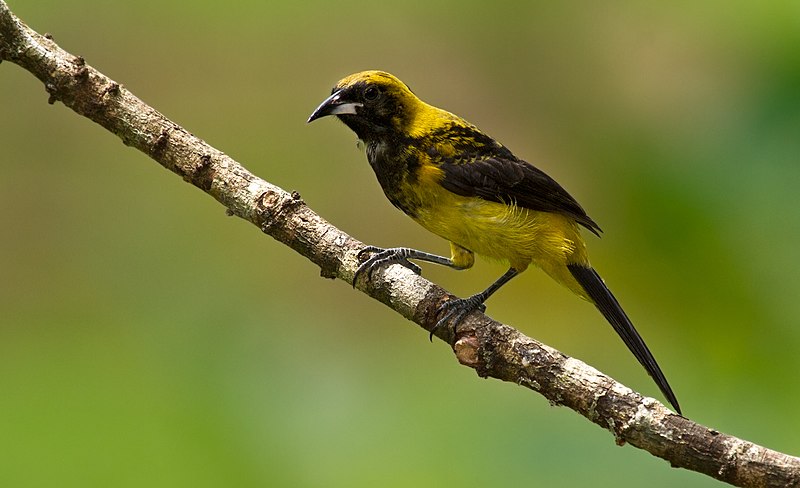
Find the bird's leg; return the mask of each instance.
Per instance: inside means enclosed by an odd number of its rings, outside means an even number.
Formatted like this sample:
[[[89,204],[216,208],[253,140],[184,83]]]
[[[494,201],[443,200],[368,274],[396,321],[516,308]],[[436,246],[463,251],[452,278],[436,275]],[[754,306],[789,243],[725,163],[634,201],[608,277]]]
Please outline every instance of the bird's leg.
[[[372,254],[357,268],[352,281],[354,288],[359,276],[363,273],[371,274],[374,269],[390,264],[400,264],[410,269],[417,274],[421,274],[421,268],[416,264],[408,260],[415,259],[452,267],[456,267],[451,259],[425,252],[403,247],[393,248],[382,248],[374,246],[366,246],[358,252],[359,259],[366,254]]]
[[[475,310],[485,311],[485,307],[484,302],[495,292],[506,283],[519,273],[516,269],[512,267],[487,288],[483,291],[467,298],[461,298],[451,299],[441,304],[437,310],[437,316],[442,315],[430,332],[431,341],[435,331],[440,327],[451,321],[454,327],[470,313]]]
[[[352,284],[354,288],[358,278],[364,272],[371,274],[375,268],[389,264],[400,264],[410,269],[416,273],[421,275],[421,268],[408,259],[414,259],[447,266],[459,270],[469,269],[474,263],[474,256],[473,252],[456,244],[451,242],[451,258],[403,247],[393,248],[382,248],[374,246],[366,246],[357,253],[359,259],[366,254],[373,254],[364,261],[355,272]]]

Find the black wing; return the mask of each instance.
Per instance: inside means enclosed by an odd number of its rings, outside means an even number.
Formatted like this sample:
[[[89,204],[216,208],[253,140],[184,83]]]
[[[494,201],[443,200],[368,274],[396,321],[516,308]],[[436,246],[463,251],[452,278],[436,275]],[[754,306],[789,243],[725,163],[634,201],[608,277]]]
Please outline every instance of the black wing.
[[[513,156],[508,150],[501,146],[495,146],[489,155],[485,149],[472,157],[451,161],[441,161],[439,167],[444,171],[444,177],[440,183],[445,189],[462,196],[477,196],[487,200],[502,203],[514,203],[519,206],[537,211],[559,213],[570,217],[598,236],[601,230],[571,195],[553,179],[534,166]]]

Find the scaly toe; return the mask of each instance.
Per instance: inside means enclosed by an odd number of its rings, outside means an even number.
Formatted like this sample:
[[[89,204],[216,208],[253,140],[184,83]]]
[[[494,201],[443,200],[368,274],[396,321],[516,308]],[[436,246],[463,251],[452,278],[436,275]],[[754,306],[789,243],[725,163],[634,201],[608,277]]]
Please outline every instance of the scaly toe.
[[[484,313],[486,309],[486,305],[479,301],[478,297],[473,296],[466,299],[451,299],[441,304],[437,309],[437,316],[441,316],[430,332],[431,341],[435,331],[449,323],[454,328],[469,314],[476,309]]]
[[[408,268],[416,274],[420,276],[422,272],[422,268],[418,265],[406,259],[401,263]]]
[[[381,254],[385,253],[384,249],[373,246],[366,246],[358,252],[357,257],[360,261],[367,253],[372,253],[373,255],[369,257],[361,263],[354,274],[352,284],[354,289],[359,277],[365,272],[369,275],[376,264],[380,259]]]
[[[385,251],[385,249],[375,246],[374,246],[369,245],[364,247],[357,253],[357,257],[360,259],[362,258],[364,254],[371,253],[379,253]]]
[[[409,260],[403,252],[405,248],[390,248],[386,249],[374,246],[366,246],[358,252],[357,257],[361,260],[365,254],[373,254],[361,263],[354,274],[352,284],[354,288],[360,275],[366,272],[369,276],[374,269],[391,264],[400,264],[408,268],[415,273],[419,275],[422,271],[421,267]]]

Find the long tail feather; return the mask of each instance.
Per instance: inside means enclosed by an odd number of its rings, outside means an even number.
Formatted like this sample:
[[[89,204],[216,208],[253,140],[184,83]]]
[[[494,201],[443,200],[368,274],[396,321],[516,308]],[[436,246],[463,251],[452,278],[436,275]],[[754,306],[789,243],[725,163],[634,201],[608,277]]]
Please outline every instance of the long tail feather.
[[[577,264],[570,264],[568,268],[573,277],[578,281],[597,308],[603,315],[622,339],[626,345],[654,380],[666,398],[680,415],[681,411],[677,400],[670,386],[655,359],[614,296],[604,283],[598,274],[593,268]]]

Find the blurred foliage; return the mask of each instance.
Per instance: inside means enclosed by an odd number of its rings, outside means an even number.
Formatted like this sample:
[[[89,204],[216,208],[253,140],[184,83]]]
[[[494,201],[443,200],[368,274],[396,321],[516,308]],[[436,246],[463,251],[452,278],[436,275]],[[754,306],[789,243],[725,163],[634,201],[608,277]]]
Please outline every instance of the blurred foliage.
[[[800,326],[800,196],[800,9],[797,2],[419,2],[395,3],[325,2],[97,1],[10,1],[11,7],[25,22],[132,90],[139,97],[276,185],[299,192],[326,219],[365,242],[447,252],[446,243],[426,233],[386,202],[350,131],[330,119],[306,127],[305,118],[339,78],[357,70],[379,68],[398,74],[425,100],[466,117],[559,180],[605,229],[603,240],[588,237],[593,262],[616,292],[658,358],[690,419],[788,453],[800,454]],[[443,343],[428,344],[426,333],[342,283],[321,280],[315,267],[241,220],[226,217],[220,205],[59,103],[50,107],[42,84],[9,62],[0,71],[0,480],[1,486],[512,486],[719,486],[705,475],[670,469],[664,462],[632,447],[617,447],[607,432],[519,387],[480,379],[455,362]],[[488,302],[491,314],[642,391],[657,396],[656,388],[597,313],[533,269]],[[503,267],[484,262],[464,274],[425,266],[425,275],[462,295],[484,288]]]

